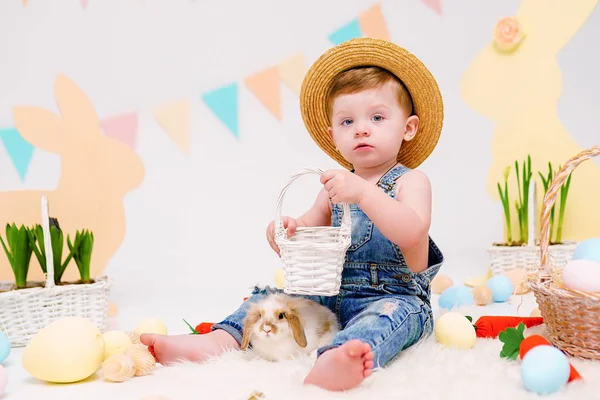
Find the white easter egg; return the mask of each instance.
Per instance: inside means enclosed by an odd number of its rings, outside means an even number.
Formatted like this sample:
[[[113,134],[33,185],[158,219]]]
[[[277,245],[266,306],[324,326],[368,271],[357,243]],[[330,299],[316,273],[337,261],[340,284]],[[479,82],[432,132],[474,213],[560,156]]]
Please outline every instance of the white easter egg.
[[[58,383],[70,383],[83,380],[94,374],[100,366],[104,358],[104,341],[100,329],[93,323],[85,318],[77,317],[62,317],[43,327],[30,341],[24,349],[22,357],[22,365],[27,372],[34,377],[44,381]]]
[[[564,284],[566,288],[588,292],[600,292],[600,263],[592,260],[578,259],[569,262],[568,264],[563,267],[562,278]]]
[[[461,349],[467,349],[473,347],[476,341],[476,335],[475,330],[471,322],[464,316],[457,312],[448,312],[441,316],[435,323],[434,331],[436,336],[436,340],[441,344],[447,347],[453,347]]]

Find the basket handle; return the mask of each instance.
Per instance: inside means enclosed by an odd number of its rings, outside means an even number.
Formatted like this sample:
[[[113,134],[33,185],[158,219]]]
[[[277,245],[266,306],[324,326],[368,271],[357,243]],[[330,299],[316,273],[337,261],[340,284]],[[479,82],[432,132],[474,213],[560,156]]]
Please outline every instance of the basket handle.
[[[307,167],[302,169],[301,169],[290,176],[281,189],[276,208],[275,227],[275,235],[276,237],[283,234],[284,230],[281,212],[282,210],[283,199],[290,185],[299,177],[308,174],[314,174],[321,175],[324,171],[318,168],[312,167]],[[348,204],[342,202],[343,210],[343,214],[341,226],[341,231],[350,230],[351,226],[350,208]]]
[[[48,200],[46,196],[42,196],[41,201],[41,224],[43,231],[44,243],[44,247],[46,258],[46,288],[51,288],[55,286],[54,277],[53,253],[52,251],[50,231],[49,222],[50,222],[49,215],[49,207]]]
[[[544,196],[541,212],[540,244],[541,260],[541,267],[538,273],[538,279],[543,280],[540,274],[543,271],[545,275],[543,278],[548,279],[551,275],[551,271],[549,271],[549,266],[548,253],[550,241],[550,213],[556,199],[558,192],[569,176],[581,163],[600,154],[600,145],[597,145],[581,152],[568,160],[562,168],[557,172]]]

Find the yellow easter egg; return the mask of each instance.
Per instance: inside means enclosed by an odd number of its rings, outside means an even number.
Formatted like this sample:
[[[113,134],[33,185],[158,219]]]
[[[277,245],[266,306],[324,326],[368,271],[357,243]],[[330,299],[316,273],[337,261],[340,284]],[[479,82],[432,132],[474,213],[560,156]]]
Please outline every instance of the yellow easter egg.
[[[282,289],[284,286],[284,276],[283,269],[280,268],[275,271],[274,281],[277,288]]]
[[[538,307],[536,307],[531,311],[530,316],[531,317],[542,317],[541,313]]]
[[[436,320],[434,330],[437,342],[447,347],[452,347],[460,349],[467,349],[473,347],[476,341],[476,335],[475,330],[471,322],[464,316],[457,312],[447,312]]]
[[[103,335],[105,352],[104,350],[104,360],[108,359],[111,355],[122,354],[133,344],[132,340],[128,334],[124,332],[116,330],[112,330],[104,333]]]
[[[143,333],[156,334],[167,335],[167,328],[164,322],[159,319],[153,318],[146,318],[139,322],[133,331],[139,335],[145,334]]]
[[[41,329],[29,342],[24,349],[22,357],[22,365],[29,374],[38,379],[49,382],[58,383],[70,383],[83,380],[94,374],[99,368],[104,358],[104,341],[100,329],[93,323],[85,318],[77,317],[64,317],[56,320]]]
[[[448,276],[443,274],[439,274],[434,277],[434,278],[431,283],[431,288],[432,292],[436,294],[440,294],[450,287],[454,285],[453,279]]]

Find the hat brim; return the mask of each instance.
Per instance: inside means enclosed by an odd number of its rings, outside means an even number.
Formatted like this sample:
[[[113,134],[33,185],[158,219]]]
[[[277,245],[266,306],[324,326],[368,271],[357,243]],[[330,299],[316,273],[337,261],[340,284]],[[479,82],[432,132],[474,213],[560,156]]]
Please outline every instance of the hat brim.
[[[327,101],[328,92],[336,76],[342,72],[355,67],[368,66],[377,66],[385,69],[397,76],[404,84],[409,92],[413,102],[413,113],[419,117],[419,126],[416,136],[411,140],[403,143],[397,157],[398,162],[409,168],[416,168],[431,154],[438,143],[442,128],[444,114],[442,97],[437,82],[431,73],[416,56],[396,44],[384,40],[369,38],[356,38],[343,43],[330,49],[317,59],[308,71],[301,86],[300,103],[302,118],[309,133],[318,146],[341,165],[348,169],[352,169],[352,165],[337,151],[328,131],[330,124],[328,116]]]

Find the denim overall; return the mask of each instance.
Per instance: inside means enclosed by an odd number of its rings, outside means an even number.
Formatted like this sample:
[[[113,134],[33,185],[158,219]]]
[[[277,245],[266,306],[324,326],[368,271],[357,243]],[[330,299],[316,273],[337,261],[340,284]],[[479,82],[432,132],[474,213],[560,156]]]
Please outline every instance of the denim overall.
[[[352,224],[352,238],[350,247],[347,251],[342,276],[342,283],[339,294],[331,297],[321,296],[302,296],[316,301],[332,310],[337,316],[342,329],[334,338],[331,344],[318,350],[317,356],[331,348],[336,347],[352,339],[359,339],[364,342],[369,343],[374,354],[374,368],[383,367],[403,350],[415,344],[422,338],[431,333],[433,328],[433,317],[430,301],[431,292],[430,283],[438,272],[443,262],[443,255],[431,238],[429,238],[428,268],[421,273],[415,274],[408,267],[400,248],[385,237],[373,223],[356,204],[350,205]],[[282,292],[268,287],[264,289],[256,288],[250,298],[237,310],[223,321],[214,325],[213,329],[222,329],[230,333],[241,344],[243,322],[249,302],[254,302],[273,292]],[[377,185],[394,199],[396,191],[395,186],[396,180],[410,169],[402,166],[397,166],[386,172]],[[340,226],[343,212],[341,204],[332,204],[332,226]]]

